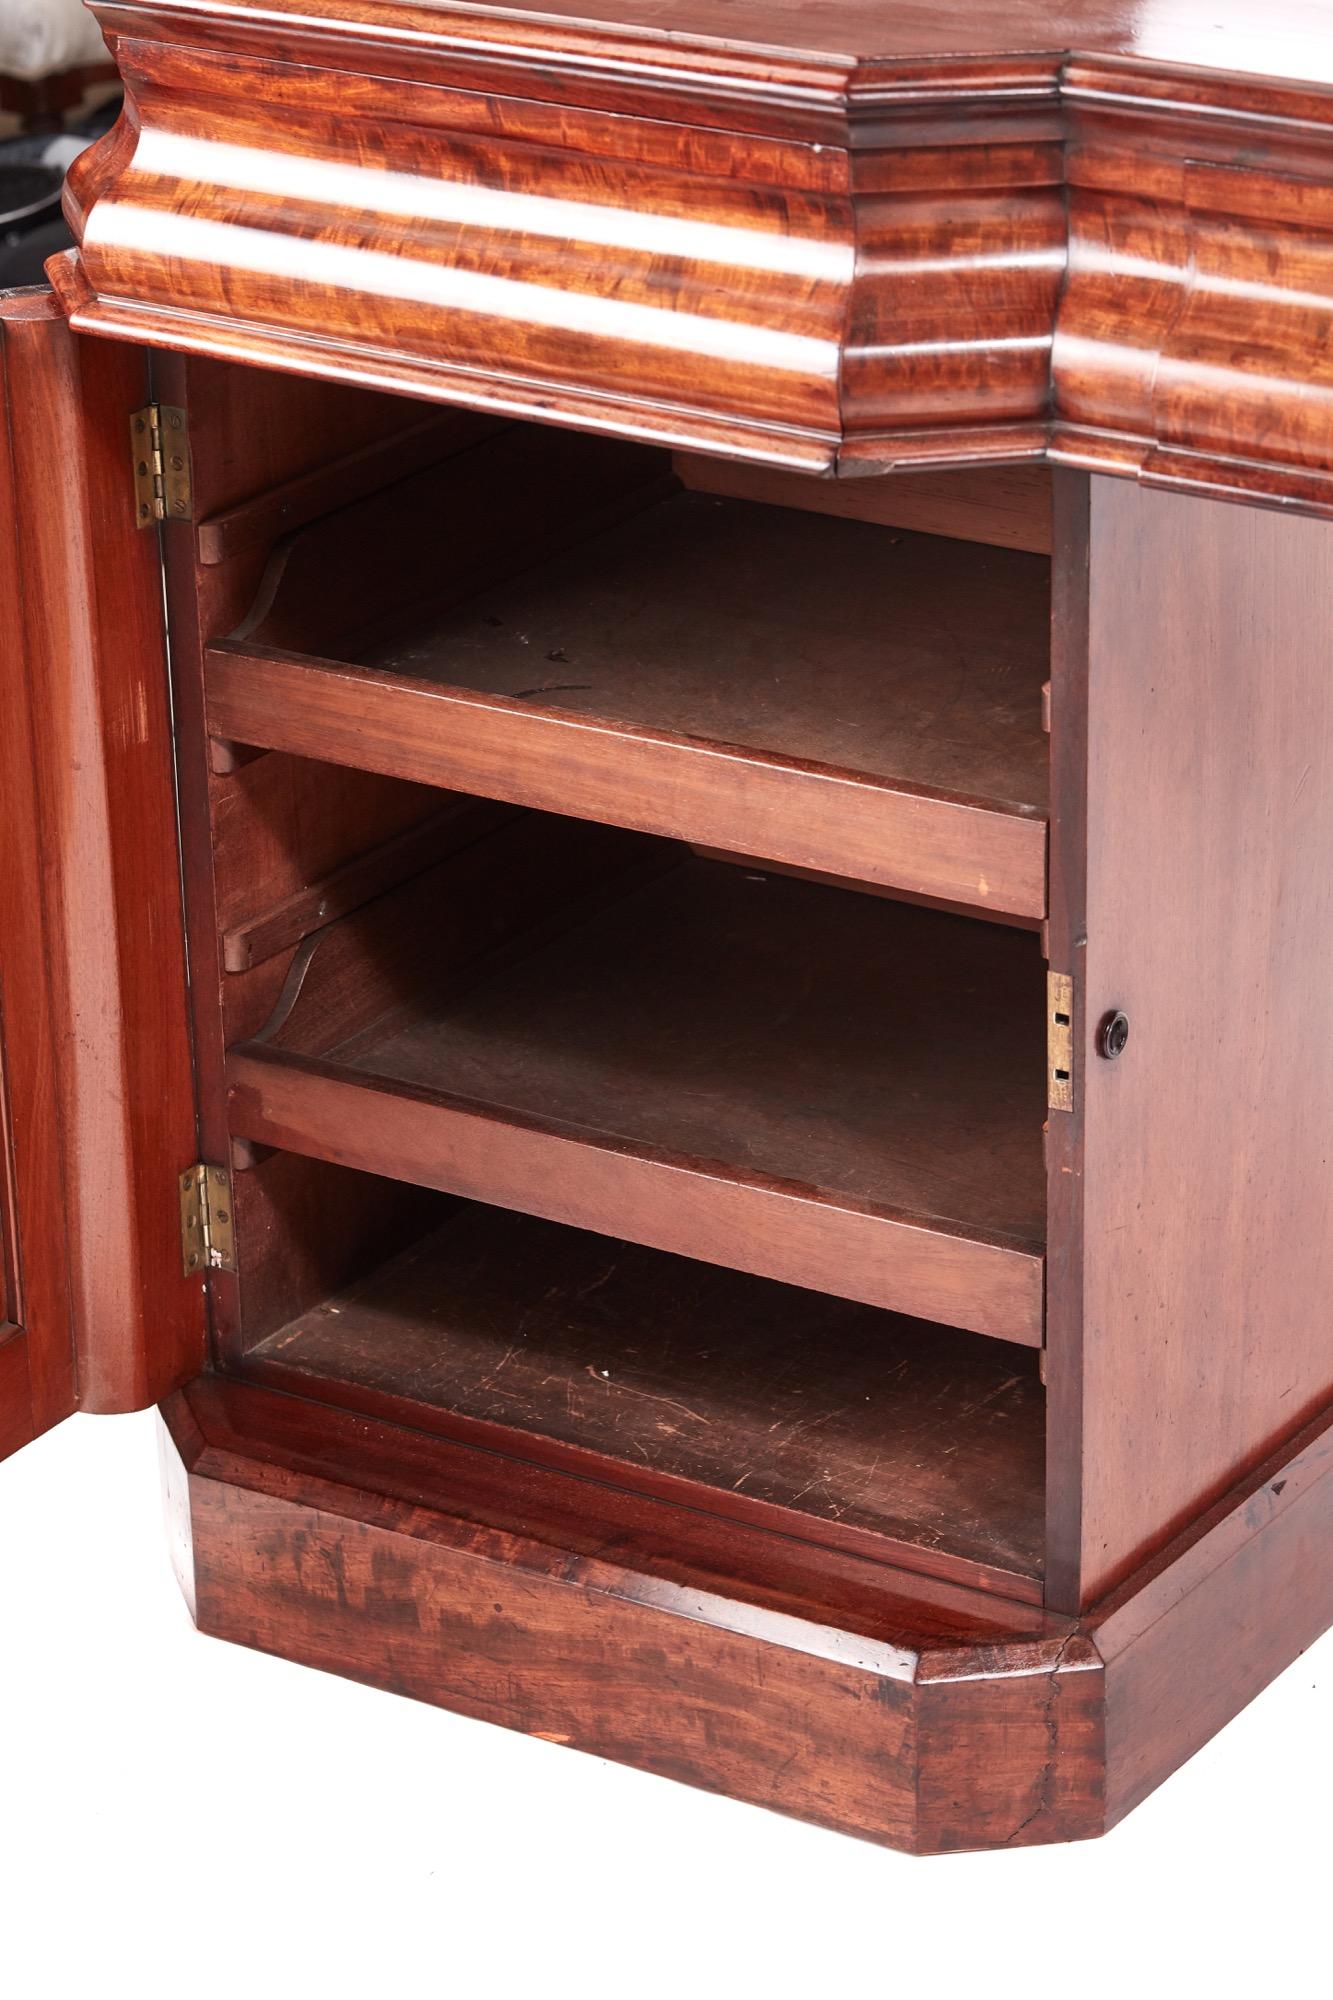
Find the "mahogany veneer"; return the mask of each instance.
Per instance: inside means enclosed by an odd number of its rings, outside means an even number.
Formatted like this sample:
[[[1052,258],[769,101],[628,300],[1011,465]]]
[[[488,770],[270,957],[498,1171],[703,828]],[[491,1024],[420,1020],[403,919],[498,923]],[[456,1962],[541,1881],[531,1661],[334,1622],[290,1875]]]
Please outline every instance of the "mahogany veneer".
[[[11,1385],[0,1430],[26,1405],[24,1426],[41,1432],[77,1406],[105,1413],[143,1407],[204,1362],[205,1304],[179,1273],[176,1224],[159,1194],[193,1145],[192,1081],[159,560],[123,509],[124,452],[117,444],[120,413],[146,395],[145,357],[130,350],[75,341],[49,293],[0,294],[0,383],[9,445],[0,468],[0,639],[0,794],[7,808],[0,867],[0,1115],[12,1333],[0,1333]],[[52,477],[50,439],[63,438],[61,477]]]
[[[95,0],[129,92],[125,123],[75,167],[68,209],[82,255],[54,276],[77,328],[812,470],[1051,455],[1178,486],[1329,507],[1324,327],[1333,247],[1333,66],[1324,14],[1314,0],[1287,0],[1256,29],[1249,0],[1201,10],[1187,0],[891,6],[864,0],[811,8],[631,0],[550,8],[354,0],[313,9],[306,0]]]
[[[824,1555],[814,1578],[797,1545],[729,1522],[720,1537],[682,1511],[618,1506],[612,1497],[495,1459],[299,1401],[205,1378],[167,1405],[167,1475],[180,1577],[201,1630],[921,1854],[1082,1838],[1106,1832],[1327,1626],[1333,1607],[1326,1577],[1333,1489],[1328,1428],[1309,1432],[1082,1621],[920,1583],[902,1594],[865,1565]],[[531,1531],[532,1520],[560,1526],[555,1544]]]
[[[1320,6],[1219,6],[734,0],[568,0],[538,13],[498,0],[96,0],[128,94],[122,124],[76,165],[54,291],[0,300],[0,637],[0,1142],[0,1454],[80,1408],[127,1409],[164,1396],[179,1572],[201,1628],[919,1852],[1086,1836],[1114,1823],[1332,1622],[1328,952],[1333,900],[1330,304],[1333,300],[1333,47]]]

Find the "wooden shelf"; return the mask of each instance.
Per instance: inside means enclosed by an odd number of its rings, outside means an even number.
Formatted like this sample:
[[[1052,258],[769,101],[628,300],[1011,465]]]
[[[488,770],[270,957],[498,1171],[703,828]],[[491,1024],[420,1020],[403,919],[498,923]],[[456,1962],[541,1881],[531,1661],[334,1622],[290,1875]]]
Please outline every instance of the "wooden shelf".
[[[1038,1601],[1043,1539],[1044,1400],[1033,1355],[1016,1355],[993,1342],[493,1209],[465,1205],[420,1242],[273,1332],[246,1360],[250,1375],[301,1394],[340,1395],[356,1409],[819,1543]]]
[[[307,528],[280,556],[249,625],[206,655],[208,722],[213,735],[645,831],[1031,922],[1045,915],[1048,759],[1040,693],[1049,671],[1049,564],[1041,557],[678,488],[655,455],[604,441],[515,433],[487,441],[374,499]],[[422,598],[422,569],[436,589]]]
[[[233,1131],[245,1138],[1029,1345],[1042,1342],[1044,973],[1036,938],[1016,931],[680,855],[678,848],[568,821],[521,814],[509,827],[305,946],[269,1033],[232,1051],[228,1066]]]

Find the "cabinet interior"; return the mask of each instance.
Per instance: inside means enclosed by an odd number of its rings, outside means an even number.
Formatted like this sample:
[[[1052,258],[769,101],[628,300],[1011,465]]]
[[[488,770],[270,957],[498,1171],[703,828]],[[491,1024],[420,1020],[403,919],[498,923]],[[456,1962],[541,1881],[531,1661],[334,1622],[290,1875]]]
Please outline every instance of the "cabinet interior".
[[[1051,490],[1038,468],[822,482],[628,444],[193,362],[178,365],[190,416],[198,524],[168,535],[177,708],[202,720],[209,767],[182,781],[184,823],[206,865],[187,868],[203,1132],[233,1167],[238,1271],[213,1286],[217,1366],[568,1475],[592,1519],[608,1489],[753,1524],[814,1545],[1039,1601],[1044,1557],[1045,917]]]

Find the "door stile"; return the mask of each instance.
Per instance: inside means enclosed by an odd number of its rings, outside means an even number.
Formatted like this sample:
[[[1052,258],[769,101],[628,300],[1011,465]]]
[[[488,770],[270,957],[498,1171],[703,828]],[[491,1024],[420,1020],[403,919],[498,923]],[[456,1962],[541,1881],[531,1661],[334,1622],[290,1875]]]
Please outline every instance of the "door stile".
[[[106,1413],[147,1406],[197,1371],[204,1356],[203,1286],[182,1275],[176,1178],[193,1163],[195,1118],[158,537],[136,529],[129,418],[144,399],[145,357],[133,348],[76,339],[50,293],[32,291],[0,300],[0,347],[7,432],[0,520],[5,568],[1,772],[7,822],[0,909],[13,1279],[26,1354],[30,1418],[0,1417],[0,1434],[12,1448],[77,1407]],[[0,1363],[0,1392],[18,1408],[17,1363]]]

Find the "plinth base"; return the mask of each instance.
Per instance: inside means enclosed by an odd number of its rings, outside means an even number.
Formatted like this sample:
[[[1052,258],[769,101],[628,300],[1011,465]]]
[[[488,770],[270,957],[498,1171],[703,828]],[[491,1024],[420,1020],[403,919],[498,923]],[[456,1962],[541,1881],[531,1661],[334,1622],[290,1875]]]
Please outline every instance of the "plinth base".
[[[1333,1623],[1333,1424],[1314,1425],[1083,1620],[1062,1618],[574,1479],[297,1399],[206,1376],[165,1406],[167,1481],[178,1572],[201,1631],[910,1851],[925,1853],[1085,1838],[1107,1831]]]

